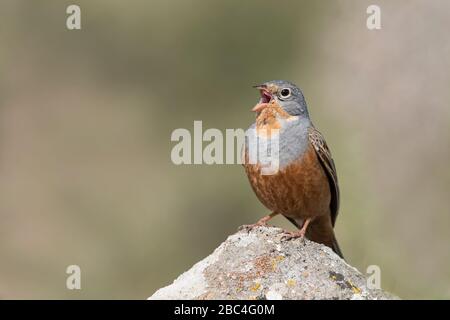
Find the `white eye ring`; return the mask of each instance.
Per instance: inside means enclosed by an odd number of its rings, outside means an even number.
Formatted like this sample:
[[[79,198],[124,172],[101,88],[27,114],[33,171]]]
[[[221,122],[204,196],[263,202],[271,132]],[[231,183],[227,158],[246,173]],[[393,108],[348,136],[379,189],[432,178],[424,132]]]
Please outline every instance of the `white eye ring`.
[[[291,90],[288,88],[284,88],[280,90],[280,97],[283,98],[288,98],[291,94]]]

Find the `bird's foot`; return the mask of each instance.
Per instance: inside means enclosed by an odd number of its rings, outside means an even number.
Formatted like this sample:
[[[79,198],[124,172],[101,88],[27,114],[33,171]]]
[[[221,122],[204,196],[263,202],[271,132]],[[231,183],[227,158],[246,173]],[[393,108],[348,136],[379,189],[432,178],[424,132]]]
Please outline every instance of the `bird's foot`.
[[[300,229],[293,232],[287,231],[286,230],[285,235],[282,236],[282,240],[288,240],[300,238],[300,239],[304,239],[306,232],[310,222],[311,222],[311,218],[308,218],[303,224],[303,225]]]
[[[239,230],[245,230],[250,231],[255,228],[258,227],[260,227],[267,226],[267,222],[279,213],[273,212],[271,214],[264,217],[259,220],[254,224],[240,226]]]
[[[261,227],[266,227],[267,225],[267,223],[265,222],[261,222],[261,220],[259,220],[259,221],[253,224],[249,224],[243,225],[240,227],[239,226],[239,230],[245,230],[250,231],[254,229],[254,228]]]
[[[305,235],[306,232],[303,230],[298,230],[293,232],[289,231],[285,231],[285,233],[282,237],[281,240],[288,241],[294,239],[294,240],[298,238],[303,239],[304,239]]]
[[[278,213],[273,213],[271,214],[266,216],[262,218],[255,223],[254,224],[244,225],[239,228],[239,230],[245,230],[250,231],[255,228],[258,227],[265,227],[267,226],[267,222],[277,214]]]

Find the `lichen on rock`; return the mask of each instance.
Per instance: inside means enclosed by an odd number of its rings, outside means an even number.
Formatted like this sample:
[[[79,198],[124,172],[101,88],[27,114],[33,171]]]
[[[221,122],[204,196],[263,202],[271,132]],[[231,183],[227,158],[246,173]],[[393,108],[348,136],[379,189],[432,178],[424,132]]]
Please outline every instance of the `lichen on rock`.
[[[288,299],[396,299],[396,297],[382,290],[368,288],[366,279],[362,274],[339,257],[327,247],[305,239],[283,240],[283,229],[271,227],[258,227],[251,230],[243,229],[228,237],[214,252],[177,278],[172,284],[155,292],[149,299],[267,299],[271,300]]]

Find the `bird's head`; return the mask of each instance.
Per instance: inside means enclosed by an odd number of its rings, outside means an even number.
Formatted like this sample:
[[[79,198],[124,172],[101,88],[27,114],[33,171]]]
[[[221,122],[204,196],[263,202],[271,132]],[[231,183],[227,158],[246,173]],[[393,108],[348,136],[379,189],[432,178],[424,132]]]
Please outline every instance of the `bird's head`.
[[[309,118],[307,107],[302,91],[294,84],[290,82],[282,80],[272,80],[259,85],[253,86],[260,90],[260,95],[261,97],[258,103],[251,111],[259,112],[269,105],[272,100],[274,100],[289,114],[293,116],[297,116]]]

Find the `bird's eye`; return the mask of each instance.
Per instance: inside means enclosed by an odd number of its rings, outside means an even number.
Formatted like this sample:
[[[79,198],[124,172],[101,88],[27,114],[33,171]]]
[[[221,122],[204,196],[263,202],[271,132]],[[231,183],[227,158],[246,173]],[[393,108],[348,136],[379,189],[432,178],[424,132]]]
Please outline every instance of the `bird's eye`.
[[[280,92],[281,99],[282,98],[286,98],[290,96],[291,94],[291,90],[288,88],[283,88]]]

